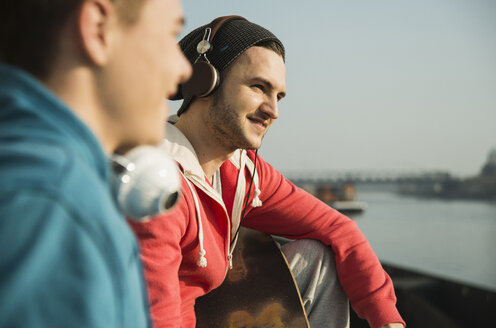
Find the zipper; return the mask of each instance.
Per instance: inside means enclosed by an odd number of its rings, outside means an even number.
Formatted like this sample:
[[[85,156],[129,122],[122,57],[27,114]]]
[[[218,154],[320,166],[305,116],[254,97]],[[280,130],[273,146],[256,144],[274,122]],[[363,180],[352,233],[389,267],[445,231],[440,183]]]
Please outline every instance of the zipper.
[[[227,220],[227,242],[226,252],[228,265],[226,265],[225,276],[227,275],[228,270],[233,268],[232,259],[232,252],[230,248],[231,240],[231,221],[228,215],[224,205],[222,206],[225,212]]]

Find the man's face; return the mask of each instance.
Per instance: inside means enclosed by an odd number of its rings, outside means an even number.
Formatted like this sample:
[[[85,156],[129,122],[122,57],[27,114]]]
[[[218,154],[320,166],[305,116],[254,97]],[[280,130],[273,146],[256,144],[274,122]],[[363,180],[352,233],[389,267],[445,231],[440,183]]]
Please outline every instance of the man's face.
[[[278,101],[284,97],[286,89],[285,76],[285,65],[282,57],[272,50],[262,47],[251,47],[246,51],[230,66],[225,78],[221,83],[221,87],[214,95],[209,109],[204,118],[206,125],[216,140],[230,152],[239,148],[246,149],[258,149],[261,145],[264,136],[270,126],[278,116]]]
[[[182,10],[179,0],[145,0],[137,21],[129,26],[119,22],[112,41],[114,46],[111,60],[109,61],[107,78],[101,91],[101,95],[107,101],[105,108],[109,109],[107,114],[111,115],[115,135],[119,135],[121,143],[118,147],[132,147],[142,143],[157,144],[163,137],[165,122],[169,109],[165,99],[176,93],[178,84],[185,81],[191,75],[191,66],[178,47],[176,39],[183,26],[183,19]]]

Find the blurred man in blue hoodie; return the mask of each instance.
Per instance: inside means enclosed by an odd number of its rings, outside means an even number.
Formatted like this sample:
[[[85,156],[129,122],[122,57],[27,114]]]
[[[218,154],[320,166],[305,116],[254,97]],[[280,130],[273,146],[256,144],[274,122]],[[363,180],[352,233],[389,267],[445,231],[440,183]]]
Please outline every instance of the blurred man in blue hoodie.
[[[1,2],[0,37],[0,327],[145,327],[150,325],[146,292],[135,238],[118,209],[110,192],[108,155],[143,144],[156,144],[163,138],[164,122],[167,112],[165,98],[175,93],[178,84],[188,78],[191,69],[175,42],[183,24],[182,11],[179,0],[18,0]]]

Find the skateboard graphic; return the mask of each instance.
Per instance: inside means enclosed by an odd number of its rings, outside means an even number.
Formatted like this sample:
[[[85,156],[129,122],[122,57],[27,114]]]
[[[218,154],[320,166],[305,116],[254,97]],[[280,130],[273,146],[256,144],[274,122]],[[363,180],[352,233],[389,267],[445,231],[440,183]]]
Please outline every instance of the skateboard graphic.
[[[195,310],[198,328],[308,328],[309,326],[297,287],[286,260],[277,243],[268,234],[242,227],[239,234],[238,242],[233,254],[233,268],[229,270],[225,280],[221,286],[196,300]]]

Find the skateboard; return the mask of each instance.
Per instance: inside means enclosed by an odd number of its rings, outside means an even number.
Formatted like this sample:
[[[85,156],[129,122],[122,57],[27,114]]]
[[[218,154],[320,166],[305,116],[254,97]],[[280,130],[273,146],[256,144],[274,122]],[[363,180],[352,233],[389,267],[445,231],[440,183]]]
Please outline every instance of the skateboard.
[[[195,309],[197,321],[196,328],[310,328],[297,286],[285,258],[278,245],[270,235],[254,230],[241,227],[236,247],[233,254],[233,268],[229,270],[225,280],[221,286],[196,300]]]

